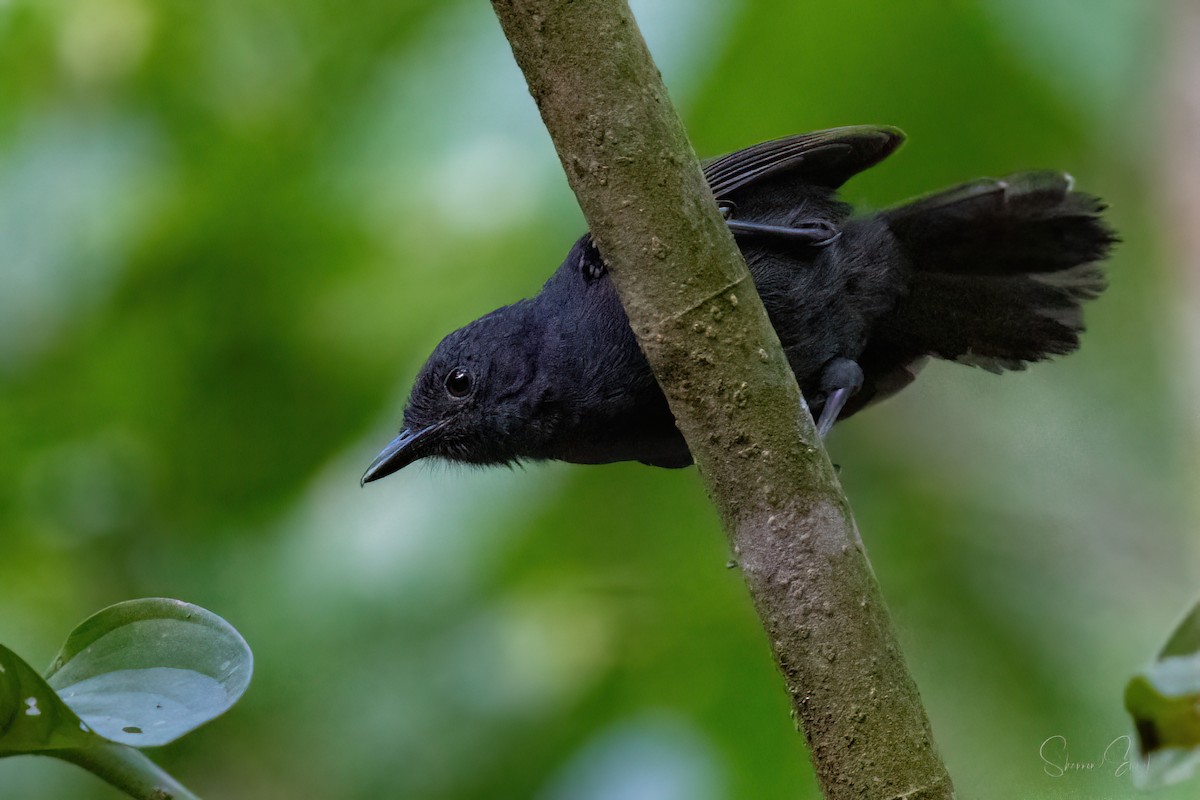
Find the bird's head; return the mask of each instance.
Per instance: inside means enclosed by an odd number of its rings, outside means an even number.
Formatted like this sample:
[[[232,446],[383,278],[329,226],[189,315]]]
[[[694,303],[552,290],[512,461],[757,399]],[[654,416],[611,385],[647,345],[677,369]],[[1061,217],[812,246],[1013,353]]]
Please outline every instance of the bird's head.
[[[404,414],[404,427],[398,436],[380,453],[361,478],[363,484],[383,478],[417,460],[432,457],[468,464],[509,464],[528,454],[542,424],[537,406],[545,400],[546,390],[538,385],[538,372],[540,331],[534,321],[526,300],[496,311],[446,336],[425,363],[414,383]]]

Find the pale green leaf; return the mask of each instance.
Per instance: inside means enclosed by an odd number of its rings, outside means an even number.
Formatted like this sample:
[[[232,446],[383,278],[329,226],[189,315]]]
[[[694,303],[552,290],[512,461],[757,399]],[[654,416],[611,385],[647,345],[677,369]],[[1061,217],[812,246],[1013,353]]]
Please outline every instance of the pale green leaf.
[[[237,631],[221,618],[200,607],[175,600],[153,598],[125,602],[102,610],[75,628],[47,673],[48,682],[74,712],[99,734],[114,741],[138,747],[157,746],[167,743],[225,712],[241,697],[248,685],[254,665],[250,649]]]

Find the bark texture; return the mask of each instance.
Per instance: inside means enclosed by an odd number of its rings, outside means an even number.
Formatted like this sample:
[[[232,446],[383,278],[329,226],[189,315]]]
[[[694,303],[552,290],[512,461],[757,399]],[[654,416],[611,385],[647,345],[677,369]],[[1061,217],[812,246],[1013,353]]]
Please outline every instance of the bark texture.
[[[938,755],[915,684],[908,673],[846,501],[743,260],[719,214],[697,160],[625,0],[491,0],[652,369],[663,388],[727,532],[789,691],[795,718],[808,743],[820,785],[828,799],[928,800],[954,797],[950,779]]]

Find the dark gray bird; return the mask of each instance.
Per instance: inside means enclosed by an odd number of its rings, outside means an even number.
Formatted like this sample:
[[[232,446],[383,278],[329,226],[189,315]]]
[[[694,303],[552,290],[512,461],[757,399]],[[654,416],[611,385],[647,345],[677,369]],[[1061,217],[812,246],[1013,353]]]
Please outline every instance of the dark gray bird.
[[[880,212],[855,217],[835,192],[851,176],[880,162],[901,144],[903,133],[891,127],[855,126],[799,135],[763,143],[709,162],[704,173],[746,262],[820,431],[907,387],[930,356],[1001,372],[1076,350],[1083,327],[1081,305],[1105,289],[1100,266],[1117,237],[1099,216],[1105,207],[1097,198],[1073,190],[1070,176],[1045,170],[971,182]],[[419,374],[404,413],[404,429],[369,466],[361,482],[372,482],[425,457],[472,464],[508,464],[527,459],[555,459],[584,464],[634,460],[660,467],[687,467],[693,460],[637,343],[597,249],[585,234],[536,296],[499,309],[443,338]]]

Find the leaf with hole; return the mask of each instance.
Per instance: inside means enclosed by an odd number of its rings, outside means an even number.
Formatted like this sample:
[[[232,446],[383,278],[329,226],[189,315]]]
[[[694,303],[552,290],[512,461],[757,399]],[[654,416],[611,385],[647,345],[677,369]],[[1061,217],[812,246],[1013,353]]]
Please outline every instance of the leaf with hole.
[[[6,756],[83,747],[93,744],[99,740],[86,731],[82,722],[60,699],[35,670],[6,647],[0,645],[0,756]]]

